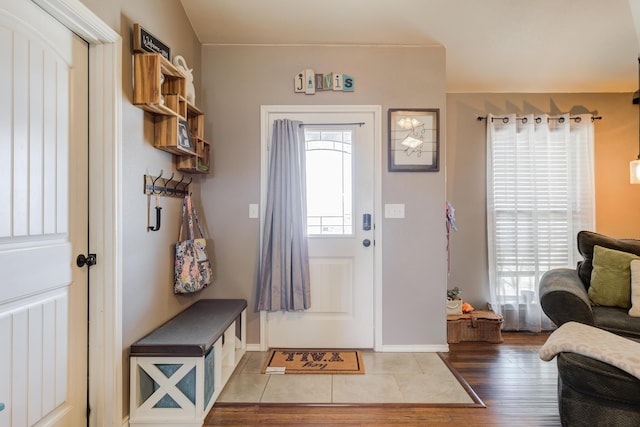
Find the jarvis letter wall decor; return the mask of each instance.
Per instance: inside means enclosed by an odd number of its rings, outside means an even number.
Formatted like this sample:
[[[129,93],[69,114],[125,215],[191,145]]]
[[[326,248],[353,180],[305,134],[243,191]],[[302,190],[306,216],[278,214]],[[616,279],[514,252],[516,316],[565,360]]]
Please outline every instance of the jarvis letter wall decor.
[[[305,69],[296,74],[294,78],[294,89],[295,93],[304,93],[308,95],[312,95],[319,91],[331,91],[354,92],[355,86],[355,79],[351,76],[344,74],[335,72],[324,74],[315,73],[314,69]]]

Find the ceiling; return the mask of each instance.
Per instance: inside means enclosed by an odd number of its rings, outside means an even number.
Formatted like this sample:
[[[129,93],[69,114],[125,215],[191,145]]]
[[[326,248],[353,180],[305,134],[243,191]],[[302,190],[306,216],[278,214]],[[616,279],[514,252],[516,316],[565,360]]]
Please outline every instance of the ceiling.
[[[638,89],[638,57],[640,41],[636,28],[640,29],[640,0],[368,0],[180,0],[202,44],[334,45],[443,45],[446,49],[446,66],[447,92],[632,92]]]

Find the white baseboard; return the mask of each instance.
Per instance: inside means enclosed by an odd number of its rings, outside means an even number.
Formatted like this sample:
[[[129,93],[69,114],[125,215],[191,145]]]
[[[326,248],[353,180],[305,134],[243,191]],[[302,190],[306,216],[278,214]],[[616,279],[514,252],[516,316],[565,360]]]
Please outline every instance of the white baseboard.
[[[440,344],[438,345],[385,345],[381,346],[381,352],[413,353],[438,352],[449,352],[449,344]],[[246,351],[251,352],[258,352],[263,351],[261,344],[247,344]]]
[[[384,352],[412,353],[439,352],[449,352],[449,348],[448,344],[441,344],[439,345],[383,345],[381,351]]]
[[[263,351],[262,348],[263,347],[259,344],[247,344],[246,347],[246,351],[250,351],[255,352]]]

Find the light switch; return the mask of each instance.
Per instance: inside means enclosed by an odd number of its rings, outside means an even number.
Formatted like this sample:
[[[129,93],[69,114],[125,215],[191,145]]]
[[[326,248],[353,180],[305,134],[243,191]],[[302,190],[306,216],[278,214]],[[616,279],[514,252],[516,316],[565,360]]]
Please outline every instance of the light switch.
[[[254,219],[259,218],[259,205],[257,204],[249,204],[249,217],[250,219]]]
[[[385,204],[385,218],[393,218],[391,219],[404,218],[405,216],[405,205],[403,204]]]

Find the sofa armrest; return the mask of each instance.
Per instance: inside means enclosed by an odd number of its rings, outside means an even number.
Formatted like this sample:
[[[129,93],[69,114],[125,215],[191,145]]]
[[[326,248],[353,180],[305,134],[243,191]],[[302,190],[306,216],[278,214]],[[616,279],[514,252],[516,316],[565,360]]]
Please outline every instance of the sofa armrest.
[[[593,313],[587,291],[584,286],[576,270],[565,268],[559,268],[548,271],[542,276],[539,286],[539,294],[541,306],[545,313],[558,327],[567,322],[573,321],[593,326],[595,325]]]
[[[597,360],[618,368],[640,379],[640,360],[637,356],[640,351],[640,343],[596,327],[586,325],[575,322],[567,322],[551,334],[539,351],[540,358],[545,361],[550,361],[557,355],[564,352],[579,354],[586,357]],[[581,370],[582,376],[585,370]]]

